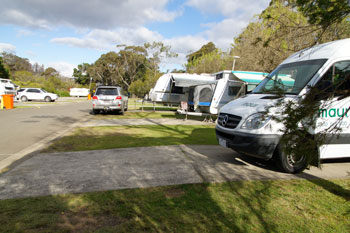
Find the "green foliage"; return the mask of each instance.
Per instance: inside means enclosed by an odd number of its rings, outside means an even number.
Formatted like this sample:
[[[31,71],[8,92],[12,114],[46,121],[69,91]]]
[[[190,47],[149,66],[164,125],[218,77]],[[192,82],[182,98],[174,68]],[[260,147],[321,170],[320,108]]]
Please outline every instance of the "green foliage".
[[[336,24],[331,25],[325,29],[317,25],[310,24],[307,17],[297,8],[293,1],[288,2],[280,0],[273,0],[270,4],[259,16],[255,18],[239,36],[235,38],[231,53],[240,57],[236,65],[237,69],[242,70],[252,70],[270,72],[285,59],[293,53],[314,45],[318,42],[321,43],[350,37],[350,22],[348,18],[343,19]]]
[[[57,76],[58,74],[57,70],[51,67],[49,67],[40,75],[45,76]]]
[[[1,55],[0,58],[0,78],[7,79],[9,79],[9,74],[8,70],[4,67]]]
[[[83,64],[79,64],[77,68],[74,68],[73,73],[73,77],[76,77],[75,82],[82,85],[88,85],[90,82],[90,73],[89,75],[88,70],[90,65],[87,63],[81,63]]]
[[[142,98],[147,94],[148,94],[151,88],[153,88],[158,79],[158,78],[163,74],[159,73],[155,75],[150,71],[147,71],[145,77],[144,75],[144,79],[139,79],[135,81],[132,83],[131,84],[129,88],[129,92],[135,95],[140,98]]]
[[[145,43],[144,46],[136,46],[116,45],[121,50],[118,52],[111,52],[104,54],[93,64],[88,66],[86,70],[86,77],[93,77],[95,83],[100,83],[106,85],[117,85],[121,86],[126,90],[128,90],[131,84],[135,82],[133,89],[135,92],[140,93],[140,91],[137,91],[139,85],[146,80],[153,80],[153,78],[157,76],[160,62],[165,58],[175,57],[178,55],[172,52],[170,46],[166,46],[161,42],[154,42],[152,43]],[[79,78],[82,72],[79,68],[75,72]],[[154,76],[152,78],[146,77],[152,75]],[[143,80],[138,82],[136,82],[137,80]]]
[[[232,65],[233,58],[230,54],[222,52],[221,51],[216,49],[216,50],[206,54],[204,54],[197,58],[191,61],[186,64],[187,72],[190,73],[212,73],[217,72],[222,70],[231,69]]]
[[[300,11],[304,14],[304,16],[308,18],[309,23],[313,25],[317,25],[321,26],[325,31],[330,25],[342,22],[350,13],[350,4],[349,0],[295,0],[290,4],[297,6]]]
[[[187,58],[187,62],[190,63],[191,63],[203,56],[214,52],[218,50],[213,42],[210,42],[205,45],[204,45],[197,51],[190,54],[186,56]]]
[[[27,58],[22,58],[17,56],[13,54],[6,53],[2,53],[3,61],[4,65],[5,64],[8,69],[10,73],[12,73],[16,71],[24,71],[33,72],[31,63],[29,61]]]

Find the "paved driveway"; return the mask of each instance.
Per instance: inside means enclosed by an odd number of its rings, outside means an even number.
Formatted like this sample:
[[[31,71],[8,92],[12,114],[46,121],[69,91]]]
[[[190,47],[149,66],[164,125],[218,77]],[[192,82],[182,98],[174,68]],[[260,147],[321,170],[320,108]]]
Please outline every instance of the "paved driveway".
[[[314,168],[296,176],[279,172],[272,164],[252,159],[243,159],[236,153],[229,149],[218,146],[182,146],[168,146],[119,149],[96,151],[38,154],[18,165],[9,171],[0,175],[0,199],[68,193],[74,193],[131,188],[206,182],[219,182],[235,180],[260,180],[283,179],[299,179],[303,178],[312,179],[350,178],[350,162],[325,164],[322,170]]]

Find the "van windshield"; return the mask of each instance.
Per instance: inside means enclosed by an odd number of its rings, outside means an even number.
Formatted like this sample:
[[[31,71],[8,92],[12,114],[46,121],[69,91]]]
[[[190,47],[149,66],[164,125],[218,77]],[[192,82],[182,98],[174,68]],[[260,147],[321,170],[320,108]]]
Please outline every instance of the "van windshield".
[[[292,63],[285,64],[278,67],[272,72],[254,89],[252,93],[257,94],[292,94],[297,95],[305,86],[322,66],[326,61],[326,59],[318,59],[316,60],[311,60]]]

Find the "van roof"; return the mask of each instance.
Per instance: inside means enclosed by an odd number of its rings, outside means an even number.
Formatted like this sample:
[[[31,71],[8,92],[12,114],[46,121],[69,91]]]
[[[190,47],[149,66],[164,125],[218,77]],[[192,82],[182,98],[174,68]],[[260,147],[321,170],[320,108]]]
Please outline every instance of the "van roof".
[[[326,43],[314,46],[297,52],[292,55],[285,60],[280,64],[283,64],[307,60],[322,59],[331,59],[345,57],[349,57],[350,55],[350,38],[347,39],[339,40]]]

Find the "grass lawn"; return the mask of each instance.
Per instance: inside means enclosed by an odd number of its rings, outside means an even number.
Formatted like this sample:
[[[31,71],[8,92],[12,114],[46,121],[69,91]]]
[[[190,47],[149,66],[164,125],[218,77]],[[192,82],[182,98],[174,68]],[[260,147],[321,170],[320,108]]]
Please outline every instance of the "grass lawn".
[[[73,194],[9,200],[0,200],[0,232],[145,232],[273,232],[350,232],[350,180],[339,180],[333,181],[315,180],[311,181],[301,180],[290,180],[288,181],[255,181],[231,182],[216,184],[195,184],[139,189],[98,192],[81,194]]]
[[[216,145],[217,143],[214,126],[198,125],[193,126],[191,125],[140,125],[136,126],[124,126],[102,127],[92,127],[75,129],[72,133],[55,141],[41,152],[75,151],[93,150],[119,148],[152,146],[171,145],[187,144],[191,145]]]

